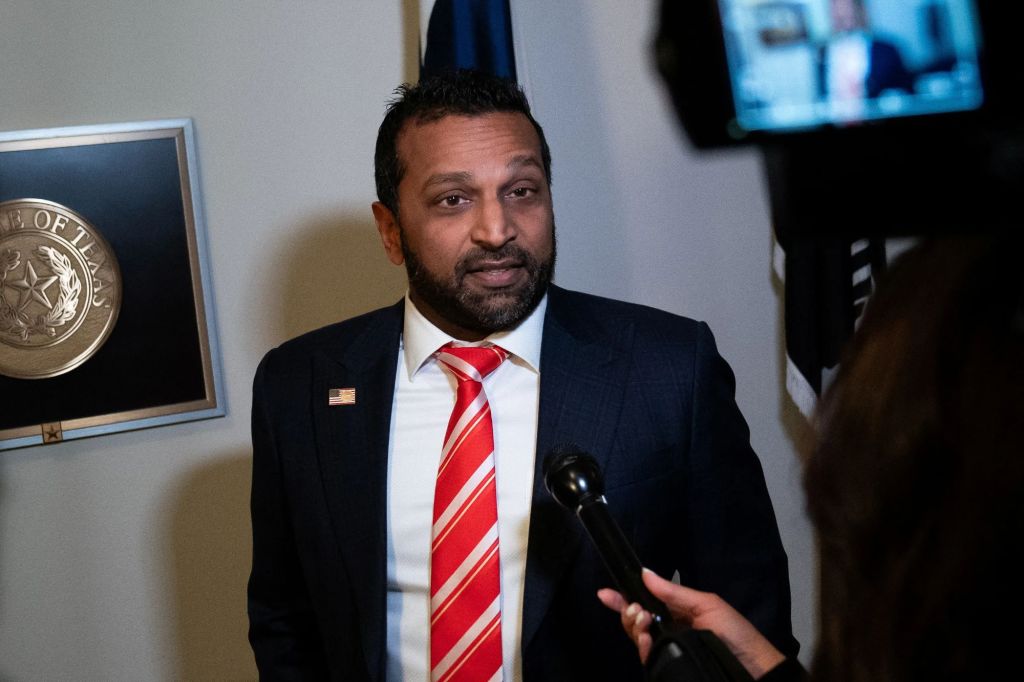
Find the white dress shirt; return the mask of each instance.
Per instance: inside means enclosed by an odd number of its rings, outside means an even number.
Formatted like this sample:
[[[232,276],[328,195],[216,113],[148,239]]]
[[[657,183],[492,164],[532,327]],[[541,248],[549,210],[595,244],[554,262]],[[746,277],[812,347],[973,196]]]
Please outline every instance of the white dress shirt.
[[[389,441],[387,503],[387,680],[423,682],[430,679],[429,624],[430,554],[434,488],[443,437],[455,402],[456,381],[438,365],[432,354],[453,339],[429,322],[417,309],[406,294],[403,339],[400,345]],[[541,338],[547,300],[545,296],[534,312],[512,331],[496,333],[485,339],[511,352],[509,358],[482,382],[491,408],[494,435],[501,579],[503,670],[505,682],[519,681],[522,677],[520,638],[527,544],[533,484],[539,399]]]
[[[866,81],[870,66],[870,41],[863,32],[852,32],[834,39],[828,46],[827,73],[827,87],[834,116],[843,120],[851,120],[863,117],[866,105]]]

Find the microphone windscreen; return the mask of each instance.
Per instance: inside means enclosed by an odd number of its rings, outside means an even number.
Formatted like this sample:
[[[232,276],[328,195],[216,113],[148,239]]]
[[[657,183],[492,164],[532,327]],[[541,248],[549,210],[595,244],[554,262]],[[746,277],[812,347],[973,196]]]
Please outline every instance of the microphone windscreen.
[[[547,479],[552,471],[559,469],[567,463],[581,457],[589,457],[589,455],[574,443],[567,442],[555,445],[547,452],[543,462],[542,469],[545,479]]]
[[[563,506],[575,512],[581,505],[600,498],[603,493],[603,483],[600,470],[596,460],[592,456],[573,443],[564,443],[555,446],[546,454],[542,468],[545,486],[551,495]]]

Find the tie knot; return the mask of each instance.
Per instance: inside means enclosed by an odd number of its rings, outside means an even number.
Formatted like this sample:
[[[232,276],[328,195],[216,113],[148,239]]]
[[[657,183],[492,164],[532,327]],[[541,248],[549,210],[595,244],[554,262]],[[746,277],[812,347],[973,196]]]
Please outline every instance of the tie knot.
[[[508,351],[498,346],[491,344],[483,346],[458,346],[448,343],[439,350],[437,356],[438,361],[452,372],[459,381],[470,380],[479,382],[497,368],[509,355]]]

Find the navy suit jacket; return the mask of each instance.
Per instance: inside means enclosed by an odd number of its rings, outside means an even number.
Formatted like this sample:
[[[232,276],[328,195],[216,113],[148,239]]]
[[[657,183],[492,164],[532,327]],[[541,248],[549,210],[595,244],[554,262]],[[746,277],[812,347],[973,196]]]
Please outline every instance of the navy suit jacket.
[[[798,647],[791,634],[788,568],[759,461],[749,446],[748,429],[734,402],[734,379],[705,324],[649,308],[550,287],[544,324],[536,472],[530,524],[522,630],[523,671],[526,681],[642,680],[635,648],[622,631],[617,616],[599,604],[594,592],[611,581],[576,518],[549,498],[539,471],[545,454],[553,445],[572,441],[594,455],[603,469],[609,506],[645,565],[668,577],[678,570],[684,583],[722,595],[749,618],[783,651],[793,655]],[[266,354],[254,381],[252,515],[254,557],[248,592],[250,638],[262,679],[385,680],[386,652],[386,462],[403,308],[400,303],[299,337]],[[330,388],[356,388],[355,405],[328,406],[327,395]]]
[[[883,39],[872,37],[868,43],[868,68],[864,81],[865,96],[870,99],[876,98],[886,91],[899,90],[909,94],[914,92],[915,74],[907,68],[900,51],[894,44]],[[817,65],[817,84],[818,96],[823,99],[828,97],[828,43],[819,47]]]

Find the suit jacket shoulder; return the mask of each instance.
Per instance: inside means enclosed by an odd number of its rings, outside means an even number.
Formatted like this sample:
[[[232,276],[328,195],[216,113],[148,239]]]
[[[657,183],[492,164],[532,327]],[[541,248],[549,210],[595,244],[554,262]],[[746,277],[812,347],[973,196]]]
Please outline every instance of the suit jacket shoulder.
[[[310,357],[322,355],[337,359],[347,359],[351,362],[365,361],[376,356],[394,340],[394,345],[388,349],[397,351],[397,341],[401,333],[403,314],[403,300],[395,304],[311,331],[286,341],[266,354],[261,364],[278,371],[289,371],[308,364]]]
[[[673,343],[696,341],[704,324],[690,318],[646,305],[628,302],[560,288],[553,285],[550,289],[548,309],[549,321],[556,323],[580,338],[590,340],[608,339],[616,337],[624,324],[632,327],[635,333],[654,339],[661,337],[671,337]]]
[[[591,363],[606,364],[626,366],[632,381],[658,381],[657,376],[670,376],[676,382],[694,374],[698,361],[721,363],[720,373],[730,391],[735,389],[733,373],[720,357],[711,331],[706,323],[653,307],[552,287],[545,330],[545,348],[554,356],[556,347],[564,342],[592,354]],[[686,401],[693,395],[686,391],[675,391],[670,397]],[[577,371],[586,371],[581,362],[577,364]]]

